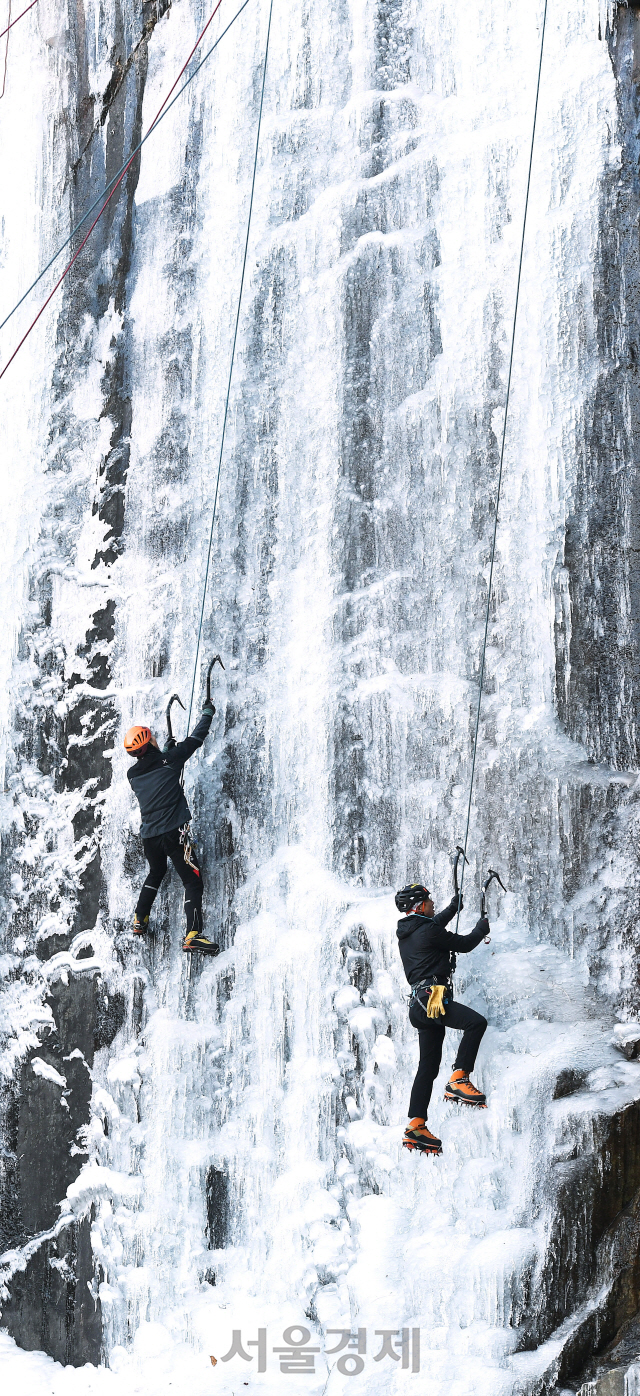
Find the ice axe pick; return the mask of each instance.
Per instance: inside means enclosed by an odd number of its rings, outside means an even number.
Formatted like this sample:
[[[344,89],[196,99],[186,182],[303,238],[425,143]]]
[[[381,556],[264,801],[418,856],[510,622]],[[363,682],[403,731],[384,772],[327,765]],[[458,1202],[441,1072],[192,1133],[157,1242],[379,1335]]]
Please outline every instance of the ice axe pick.
[[[223,672],[225,667],[219,654],[214,656],[209,665],[207,673],[206,690],[206,698],[208,703],[212,703],[211,696],[211,677],[212,669],[217,662],[223,670]]]
[[[171,711],[172,705],[176,702],[185,710],[185,706],[177,693],[174,693],[167,704],[166,712],[167,732],[168,736],[167,749],[174,747],[177,744],[173,734],[171,720]]]
[[[456,849],[453,866],[454,894],[458,901],[458,911],[460,908],[460,895],[458,879],[458,870],[460,859],[464,859],[464,863],[468,865],[468,860],[462,846],[458,844]]]
[[[491,883],[495,878],[504,892],[507,890],[501,880],[499,873],[495,870],[490,868],[488,871],[488,875],[482,887],[481,904],[481,916],[486,917],[486,897],[487,891]],[[484,943],[489,944],[491,937],[486,935]]]

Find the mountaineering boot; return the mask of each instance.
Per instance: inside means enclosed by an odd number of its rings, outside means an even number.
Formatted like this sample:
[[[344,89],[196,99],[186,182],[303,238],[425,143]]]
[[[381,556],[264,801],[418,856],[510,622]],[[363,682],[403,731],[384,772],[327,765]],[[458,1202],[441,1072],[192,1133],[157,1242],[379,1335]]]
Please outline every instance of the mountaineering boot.
[[[220,947],[208,939],[203,933],[192,932],[186,936],[183,944],[182,951],[193,952],[198,952],[215,956],[219,954]]]
[[[136,915],[134,915],[133,925],[132,930],[135,935],[142,935],[148,933],[149,929],[149,915],[148,915],[141,919]]]
[[[409,1126],[404,1130],[403,1147],[425,1153],[438,1155],[442,1153],[442,1142],[426,1128],[426,1122],[422,1119],[417,1117],[409,1122]]]
[[[474,1086],[465,1072],[461,1070],[454,1070],[445,1089],[444,1099],[456,1103],[463,1103],[482,1108],[486,1108],[486,1096]]]

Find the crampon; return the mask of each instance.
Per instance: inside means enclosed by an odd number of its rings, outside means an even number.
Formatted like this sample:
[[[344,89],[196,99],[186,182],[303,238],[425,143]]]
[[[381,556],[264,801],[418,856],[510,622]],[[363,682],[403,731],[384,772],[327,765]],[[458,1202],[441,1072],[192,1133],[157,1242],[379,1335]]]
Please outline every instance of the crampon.
[[[403,1146],[409,1150],[413,1150],[424,1153],[438,1155],[442,1153],[442,1142],[425,1127],[415,1129],[407,1128],[404,1133]]]
[[[487,1108],[486,1096],[475,1087],[465,1072],[458,1070],[453,1072],[451,1077],[445,1089],[444,1097],[445,1101],[458,1104],[462,1103],[481,1108]]]
[[[215,956],[220,953],[220,948],[217,944],[212,942],[203,934],[192,934],[187,936],[182,945],[183,951],[191,953],[198,953]]]

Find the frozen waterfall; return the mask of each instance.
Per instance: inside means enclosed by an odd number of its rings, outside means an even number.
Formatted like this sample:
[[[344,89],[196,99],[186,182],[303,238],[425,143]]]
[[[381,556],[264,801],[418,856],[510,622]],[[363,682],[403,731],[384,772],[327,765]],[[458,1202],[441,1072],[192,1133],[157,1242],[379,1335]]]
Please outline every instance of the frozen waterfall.
[[[189,700],[247,217],[268,15],[266,0],[252,0],[136,159],[73,270],[0,383],[3,405],[2,690],[2,1271],[5,1281],[0,1354],[11,1393],[149,1393],[301,1389],[313,1396],[428,1390],[436,1396],[559,1394],[640,1305],[634,1283],[640,1232],[640,1063],[626,1055],[640,1005],[637,970],[640,573],[638,569],[640,13],[604,0],[549,1],[502,495],[462,930],[471,928],[487,866],[500,869],[509,893],[491,892],[492,940],[458,966],[457,992],[489,1018],[475,1076],[490,1109],[457,1115],[436,1089],[430,1122],[445,1143],[438,1160],[404,1154],[400,1144],[418,1051],[396,941],[395,887],[419,878],[449,901],[452,850],[464,832],[508,356],[544,5],[516,0],[274,3],[251,234],[196,686],[197,705],[209,657],[220,651],[212,735],[185,771],[205,877],[205,928],[223,947],[218,959],[184,963],[181,888],[172,876],[155,902],[153,941],[133,945],[129,922],[145,867],[122,738],[132,721],[161,731],[170,694]],[[213,7],[212,0],[41,0],[8,34],[2,128],[2,316],[7,313],[146,132]],[[0,366],[7,361],[64,265],[64,254],[0,334]],[[206,37],[209,47],[237,12],[225,0]],[[308,1333],[296,1369],[277,1351]],[[442,1073],[452,1062],[457,1039],[447,1036]]]

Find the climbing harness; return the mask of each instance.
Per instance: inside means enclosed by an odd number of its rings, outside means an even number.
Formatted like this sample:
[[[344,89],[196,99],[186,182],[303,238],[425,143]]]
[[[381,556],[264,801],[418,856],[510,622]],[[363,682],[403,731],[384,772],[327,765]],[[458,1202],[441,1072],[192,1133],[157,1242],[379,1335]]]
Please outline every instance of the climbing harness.
[[[19,21],[23,17],[38,3],[38,0],[31,0],[31,3],[18,15],[12,21],[11,16],[11,4],[12,0],[10,0],[9,9],[9,21],[10,21],[3,31],[0,31],[0,39],[6,35]]]
[[[413,1006],[418,998],[419,994],[429,986],[429,990],[432,986],[431,980],[423,979],[413,986],[407,1001],[409,1008]]]
[[[225,29],[170,102],[169,98],[221,3],[219,0],[216,7],[195,45],[154,120],[143,138],[117,173],[90,207],[68,237],[0,324],[0,330],[4,327],[74,237],[109,190],[108,195],[91,227],[11,356],[0,372],[1,379],[33,329],[82,250],[96,225],[142,146],[186,89],[236,21],[249,2],[245,0]]]
[[[253,169],[243,260],[232,344],[221,437],[211,523],[204,580],[189,710],[188,725],[191,719],[196,683],[205,604],[212,549],[227,422],[235,356],[250,236],[259,149],[273,6],[273,0],[270,0],[269,16],[266,39]]]
[[[496,548],[500,498],[502,482],[516,331],[528,209],[540,89],[548,0],[545,0],[543,16],[535,102],[524,211],[511,338],[509,362],[496,499],[493,535],[492,541],[482,651],[469,792],[460,887],[462,893],[467,850],[477,753],[481,707],[484,680],[493,577]],[[457,932],[460,915],[459,907],[456,925]]]
[[[436,989],[441,988],[446,992],[452,994],[453,992],[452,977],[448,978],[444,985],[439,984],[435,976],[433,975],[420,981],[411,988],[411,992],[407,1001],[410,1010],[417,1001],[420,1008],[427,1012],[425,1005],[419,1002],[419,995],[428,988],[430,997],[427,1006],[431,1005],[433,993]],[[445,1005],[449,1001],[444,998]],[[444,1014],[444,1008],[440,1010]]]
[[[481,917],[485,918],[487,913],[486,908],[486,893],[491,882],[495,879],[505,893],[507,890],[502,882],[499,873],[495,870],[490,868],[488,872],[488,876],[483,884],[481,898]],[[484,943],[489,944],[491,940],[490,934],[484,938]]]

